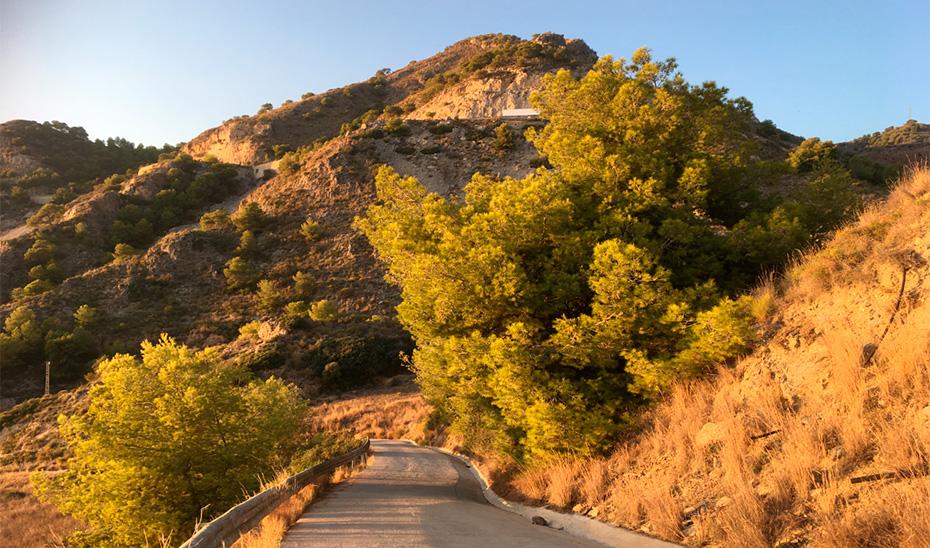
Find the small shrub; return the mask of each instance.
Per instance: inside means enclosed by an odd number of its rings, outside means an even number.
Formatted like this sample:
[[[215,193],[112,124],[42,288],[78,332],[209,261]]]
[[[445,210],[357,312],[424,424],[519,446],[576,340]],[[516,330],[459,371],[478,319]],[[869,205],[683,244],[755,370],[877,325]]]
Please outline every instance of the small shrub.
[[[39,226],[48,225],[59,219],[66,209],[65,206],[57,203],[50,202],[44,205],[35,213],[27,219],[27,224],[31,226]]]
[[[316,287],[315,280],[311,274],[303,271],[298,271],[293,275],[292,279],[294,283],[294,294],[297,296],[306,298],[312,295]]]
[[[247,339],[257,339],[262,328],[262,321],[255,320],[242,325],[238,330],[240,338]]]
[[[338,309],[335,303],[326,299],[315,302],[309,309],[309,317],[315,321],[326,322],[336,320],[338,315]]]
[[[412,155],[417,151],[414,147],[407,145],[402,145],[395,148],[394,151],[399,154],[405,155],[407,156]]]
[[[296,318],[307,317],[309,310],[309,305],[305,301],[302,300],[298,301],[294,301],[290,302],[285,305],[285,313],[288,318]]]
[[[291,152],[291,147],[286,144],[276,144],[272,146],[272,152],[275,158],[278,159],[282,158],[286,153]]]
[[[280,307],[283,301],[283,297],[281,293],[280,289],[276,283],[270,280],[265,279],[258,282],[257,289],[258,287],[257,296],[259,309],[265,312],[272,312]]]
[[[300,227],[300,231],[304,238],[309,242],[317,240],[321,233],[321,227],[319,222],[309,217]]]
[[[253,256],[257,253],[258,249],[257,241],[255,236],[251,230],[245,230],[241,235],[239,244],[236,250],[236,254],[243,256]]]
[[[55,284],[47,280],[38,279],[32,281],[21,288],[14,289],[11,293],[12,298],[17,301],[32,296],[38,295],[47,291],[53,288]]]
[[[256,202],[250,202],[243,207],[240,208],[232,218],[233,224],[241,231],[249,230],[255,232],[261,231],[268,223],[270,219]]]
[[[436,123],[430,125],[428,129],[432,134],[439,135],[446,134],[452,132],[454,128],[451,124],[445,123]]]
[[[494,148],[500,151],[508,150],[513,148],[515,144],[515,140],[512,128],[507,123],[503,123],[495,128],[494,133],[495,137],[494,144]]]
[[[33,243],[31,247],[26,251],[23,257],[26,262],[30,264],[45,263],[54,258],[57,251],[57,246],[52,242],[39,236]]]
[[[270,111],[274,108],[272,104],[270,103],[263,103],[258,111],[258,114],[262,114]]]
[[[836,150],[836,148],[832,141],[822,141],[818,138],[810,138],[805,140],[788,154],[788,164],[798,172],[808,172],[813,170],[819,165],[834,158]]]
[[[234,226],[228,213],[223,209],[206,212],[201,217],[199,223],[201,230],[207,231],[212,230],[231,230]]]
[[[425,147],[420,150],[421,154],[431,155],[432,154],[437,154],[443,150],[441,146],[437,145],[432,145]]]
[[[401,118],[391,118],[385,123],[384,130],[388,134],[396,136],[404,136],[410,134],[410,129]]]
[[[116,263],[124,262],[137,255],[138,253],[137,249],[130,244],[122,243],[117,243],[111,256]]]
[[[99,315],[96,309],[86,304],[83,304],[76,309],[73,315],[73,318],[75,322],[75,326],[86,329],[93,329],[97,324],[99,320]]]
[[[227,286],[231,289],[238,289],[250,286],[255,283],[258,275],[253,266],[246,260],[240,257],[235,257],[226,263],[226,267],[223,272],[227,282]]]
[[[246,368],[251,371],[259,371],[273,369],[280,366],[284,360],[278,344],[270,343],[272,344],[265,344],[249,352],[245,352],[239,355],[236,360],[236,364]]]

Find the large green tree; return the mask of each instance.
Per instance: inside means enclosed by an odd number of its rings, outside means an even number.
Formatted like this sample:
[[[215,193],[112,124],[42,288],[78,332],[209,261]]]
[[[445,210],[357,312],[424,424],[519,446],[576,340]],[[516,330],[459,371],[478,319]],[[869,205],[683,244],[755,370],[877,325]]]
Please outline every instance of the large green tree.
[[[581,80],[564,71],[548,77],[532,101],[549,124],[527,136],[552,165],[521,180],[475,176],[465,189],[463,201],[448,200],[426,191],[418,182],[382,167],[375,181],[380,201],[356,222],[389,267],[389,278],[403,289],[398,317],[417,341],[412,363],[425,394],[469,443],[507,451],[520,456],[538,456],[561,450],[595,452],[613,440],[637,405],[661,393],[674,378],[691,375],[746,351],[754,335],[746,300],[727,297],[746,283],[728,273],[753,271],[752,259],[735,252],[727,221],[712,217],[707,203],[746,178],[755,143],[750,134],[755,121],[748,101],[727,98],[727,90],[710,83],[690,86],[677,72],[674,60],[654,61],[647,50],[638,50],[629,62],[605,57]]]
[[[222,363],[216,350],[193,351],[164,336],[157,344],[143,343],[141,359],[128,355],[118,355],[97,365],[99,380],[90,388],[88,413],[60,418],[61,433],[73,452],[64,474],[37,478],[40,495],[86,523],[89,528],[71,540],[77,545],[124,546],[159,545],[163,540],[174,546],[190,534],[197,518],[222,512],[247,492],[258,487],[259,475],[273,473],[275,465],[283,465],[306,409],[295,388],[273,378],[263,381],[254,380],[243,365]]]

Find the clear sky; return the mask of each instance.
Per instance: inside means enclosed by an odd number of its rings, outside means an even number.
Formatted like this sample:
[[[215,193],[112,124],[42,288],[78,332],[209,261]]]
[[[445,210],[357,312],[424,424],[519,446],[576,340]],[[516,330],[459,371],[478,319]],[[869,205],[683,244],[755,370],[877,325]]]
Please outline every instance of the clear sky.
[[[597,1],[415,1],[157,0],[0,0],[0,121],[17,118],[60,121],[85,127],[92,137],[122,136],[145,144],[177,143],[236,115],[256,112],[259,106],[365,79],[382,67],[399,68],[414,59],[422,59],[469,35],[498,32],[526,37],[546,30],[584,39],[597,53],[628,57],[639,46],[650,46],[658,57],[675,56],[688,81],[714,80],[751,100],[760,119],[772,119],[780,127],[800,135],[845,140],[913,118],[930,122],[930,1],[926,0],[789,0]]]

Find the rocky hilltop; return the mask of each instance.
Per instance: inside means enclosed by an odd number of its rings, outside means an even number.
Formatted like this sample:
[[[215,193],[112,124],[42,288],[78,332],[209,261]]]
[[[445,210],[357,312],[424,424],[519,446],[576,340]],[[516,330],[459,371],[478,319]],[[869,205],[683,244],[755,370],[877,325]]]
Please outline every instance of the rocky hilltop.
[[[339,134],[343,126],[366,116],[366,121],[393,116],[409,119],[429,120],[456,119],[497,119],[504,108],[528,106],[528,95],[539,85],[542,75],[564,67],[580,74],[586,72],[596,60],[596,55],[583,41],[546,33],[527,40],[507,35],[485,35],[462,40],[430,58],[413,62],[396,71],[382,70],[368,80],[318,94],[306,94],[300,100],[286,102],[277,108],[265,108],[256,115],[234,118],[195,137],[182,149],[197,159],[211,155],[221,161],[239,164],[258,164],[274,159],[277,150],[329,139]]]

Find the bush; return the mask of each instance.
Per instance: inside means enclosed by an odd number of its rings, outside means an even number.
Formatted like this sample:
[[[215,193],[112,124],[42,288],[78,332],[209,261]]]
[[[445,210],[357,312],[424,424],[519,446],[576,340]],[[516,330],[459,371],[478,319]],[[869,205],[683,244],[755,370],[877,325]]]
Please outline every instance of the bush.
[[[226,263],[226,267],[223,272],[227,282],[227,287],[231,289],[238,289],[250,286],[256,282],[258,274],[252,265],[246,260],[240,257],[235,257]]]
[[[270,280],[260,280],[257,286],[257,295],[259,309],[267,313],[275,311],[282,305],[283,299],[280,289],[277,284]]]
[[[311,319],[315,321],[325,322],[337,320],[338,314],[338,308],[333,302],[324,299],[316,302],[311,306],[308,314]]]
[[[67,208],[59,203],[50,202],[50,203],[45,204],[35,213],[27,219],[27,224],[31,226],[45,226],[53,223],[60,218]]]
[[[454,129],[452,124],[448,123],[432,123],[428,128],[429,132],[437,135],[441,135],[451,133]]]
[[[3,358],[0,368],[7,370],[12,366],[22,366],[39,361],[42,357],[45,333],[44,328],[34,312],[26,306],[19,306],[11,311],[9,315],[5,320],[2,333],[0,333],[0,354]]]
[[[249,230],[255,232],[259,232],[266,227],[270,220],[269,218],[258,204],[254,202],[250,202],[244,206],[240,208],[232,218],[232,221],[238,230],[243,231]]]
[[[396,136],[404,136],[410,134],[410,129],[401,118],[391,118],[385,123],[384,130],[388,134]]]
[[[73,318],[75,322],[75,326],[79,328],[90,330],[94,329],[97,325],[99,321],[99,314],[96,309],[86,304],[78,306],[73,315]]]
[[[57,251],[57,247],[53,242],[41,237],[37,237],[29,249],[25,252],[23,257],[27,264],[45,263],[54,258]]]
[[[825,162],[833,160],[835,156],[836,148],[834,144],[830,141],[822,141],[818,138],[807,138],[793,150],[788,154],[788,161],[789,165],[799,172],[808,172],[812,171],[819,165]]]
[[[309,242],[315,241],[321,235],[321,227],[319,222],[309,217],[300,227],[300,231],[304,238]]]
[[[238,356],[236,360],[237,365],[241,366],[250,371],[262,371],[276,368],[282,365],[284,357],[278,344],[273,343],[269,343],[252,350],[243,353]]]
[[[265,103],[260,106],[258,113],[260,115],[270,111],[274,109],[273,104],[269,103]]]
[[[236,253],[242,256],[254,256],[258,250],[258,246],[256,238],[251,230],[245,230],[241,235],[238,247],[236,249]]]
[[[138,251],[131,245],[123,243],[119,243],[114,248],[112,255],[113,260],[118,263],[125,262],[138,254]]]
[[[856,182],[846,170],[831,162],[820,163],[810,179],[800,192],[798,199],[802,221],[812,234],[823,234],[838,227],[841,223],[858,211],[861,203],[860,195],[856,190]]]
[[[293,275],[292,279],[294,283],[294,295],[305,298],[310,297],[316,289],[316,285],[314,277],[310,273],[299,271]]]
[[[55,284],[49,281],[40,279],[31,281],[21,288],[16,288],[11,292],[11,296],[14,301],[18,301],[28,297],[35,296],[50,290],[55,287]]]
[[[62,273],[60,268],[54,260],[51,260],[44,265],[37,265],[31,268],[28,272],[29,278],[33,280],[45,280],[51,282],[60,282],[62,278]]]
[[[207,212],[202,215],[199,222],[200,228],[205,231],[214,230],[220,230],[224,231],[233,229],[234,227],[229,215],[225,210],[220,209]]]
[[[886,165],[873,161],[862,155],[854,155],[846,160],[846,166],[855,178],[869,182],[875,185],[887,185],[898,177],[900,173],[900,169],[896,167]]]
[[[292,174],[297,172],[300,168],[302,159],[300,154],[296,152],[288,152],[282,156],[278,164],[278,169],[285,174]]]
[[[51,331],[46,335],[44,348],[46,357],[56,377],[60,376],[70,379],[78,378],[92,361],[99,356],[99,350],[97,342],[87,329],[76,327],[72,332]]]
[[[307,407],[295,388],[277,379],[255,380],[242,364],[224,364],[217,350],[194,351],[165,336],[156,344],[142,343],[141,359],[123,353],[101,363],[96,368],[99,380],[88,390],[88,412],[61,418],[61,434],[73,453],[65,473],[34,477],[39,496],[88,525],[70,543],[79,545],[140,546],[153,543],[176,545],[191,534],[203,508],[210,509],[206,517],[217,515],[241,499],[242,493],[258,488],[260,475],[273,475],[277,463],[288,462]]]
[[[282,158],[286,153],[291,152],[290,146],[286,144],[276,144],[272,146],[272,151],[275,158],[278,159]]]
[[[494,133],[495,137],[494,142],[494,148],[500,151],[508,150],[513,148],[515,144],[514,134],[512,128],[507,123],[503,123],[495,128]]]
[[[255,320],[242,325],[238,331],[240,337],[247,339],[257,339],[262,328],[263,324],[261,321]]]
[[[308,316],[309,308],[308,304],[302,300],[289,302],[285,307],[285,313],[288,318],[299,318]]]
[[[309,369],[321,377],[327,390],[346,390],[369,384],[379,375],[388,376],[399,374],[406,370],[401,356],[409,353],[412,349],[412,341],[407,337],[394,338],[368,334],[364,336],[351,335],[328,337],[322,341],[320,347],[309,353],[303,361]]]

